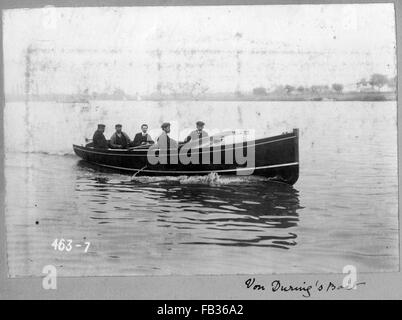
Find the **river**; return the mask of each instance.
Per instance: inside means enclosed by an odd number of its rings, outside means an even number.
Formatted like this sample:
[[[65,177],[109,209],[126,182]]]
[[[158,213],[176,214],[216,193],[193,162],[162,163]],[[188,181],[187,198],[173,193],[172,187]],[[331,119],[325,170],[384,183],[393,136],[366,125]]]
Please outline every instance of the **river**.
[[[356,265],[358,272],[395,271],[399,270],[397,149],[396,102],[388,102],[196,102],[92,101],[88,103],[7,103],[4,113],[5,125],[5,160],[7,251],[10,276],[40,276],[45,265],[55,265],[60,276],[157,275],[308,273],[342,272],[343,265]],[[300,128],[300,178],[294,186],[270,182],[262,178],[233,176],[207,177],[138,177],[132,180],[131,176],[98,169],[82,161],[72,153],[72,143],[84,144],[84,137],[90,137],[99,121],[107,125],[106,135],[111,135],[115,123],[120,122],[131,137],[143,122],[148,123],[154,137],[162,121],[172,121],[173,133],[181,138],[199,118],[205,121],[207,130],[223,130],[229,128],[253,129],[257,138]],[[71,240],[71,250],[56,251],[52,245],[55,239]]]

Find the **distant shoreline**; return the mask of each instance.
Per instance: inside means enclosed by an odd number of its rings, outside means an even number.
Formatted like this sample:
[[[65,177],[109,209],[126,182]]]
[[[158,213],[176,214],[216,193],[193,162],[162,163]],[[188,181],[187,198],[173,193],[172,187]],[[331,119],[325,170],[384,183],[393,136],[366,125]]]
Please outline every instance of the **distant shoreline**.
[[[259,97],[251,100],[264,101],[389,101],[396,100],[397,98],[396,92],[354,92],[336,93],[330,92],[328,93],[315,94],[309,93],[305,94],[303,93],[289,94],[285,95],[277,94],[267,94],[267,96]]]
[[[140,97],[134,96],[126,96],[104,95],[95,96],[85,95],[30,95],[29,97],[23,96],[6,95],[6,102],[25,102],[52,101],[66,103],[83,103],[91,101],[397,101],[397,96],[396,92],[351,92],[337,93],[333,92],[323,93],[294,93],[290,94],[276,93],[268,93],[264,95],[242,94],[234,94],[194,95],[153,95]]]

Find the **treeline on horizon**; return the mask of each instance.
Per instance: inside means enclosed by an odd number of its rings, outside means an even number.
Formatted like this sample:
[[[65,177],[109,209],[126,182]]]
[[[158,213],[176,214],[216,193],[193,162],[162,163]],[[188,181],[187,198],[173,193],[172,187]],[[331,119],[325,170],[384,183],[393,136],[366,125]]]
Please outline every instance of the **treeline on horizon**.
[[[293,96],[296,98],[305,98],[315,100],[319,100],[319,98],[327,98],[337,100],[353,99],[370,100],[384,100],[395,99],[396,97],[397,76],[393,77],[388,77],[385,75],[376,73],[371,75],[369,79],[363,78],[351,86],[347,88],[341,83],[334,83],[331,85],[293,86],[288,84],[275,86],[273,89],[269,90],[263,87],[257,87],[253,89],[253,95],[258,97],[271,96]]]
[[[285,101],[289,100],[298,101],[308,100],[319,101],[323,100],[362,101],[373,101],[396,100],[396,96],[397,76],[393,77],[388,77],[385,75],[376,73],[371,75],[369,79],[363,78],[355,83],[351,89],[350,85],[347,89],[342,83],[334,83],[331,85],[326,85],[296,86],[287,84],[281,85],[277,85],[268,89],[262,86],[254,88],[251,92],[243,92],[237,91],[230,93],[208,93],[207,89],[197,92],[193,90],[188,90],[188,92],[179,92],[171,90],[162,91],[160,85],[158,91],[149,95],[132,95],[125,93],[121,88],[115,88],[112,93],[104,92],[90,92],[86,89],[76,94],[46,94],[38,95],[34,94],[24,95],[6,95],[7,101],[51,101],[53,100],[63,102],[86,102],[92,100],[151,100],[212,100],[247,100]]]

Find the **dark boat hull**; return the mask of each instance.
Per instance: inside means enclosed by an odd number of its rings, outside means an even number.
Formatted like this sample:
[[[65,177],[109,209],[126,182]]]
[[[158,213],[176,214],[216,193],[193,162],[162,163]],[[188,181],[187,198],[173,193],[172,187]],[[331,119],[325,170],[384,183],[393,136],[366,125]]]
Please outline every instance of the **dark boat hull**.
[[[161,176],[195,175],[202,175],[214,172],[221,174],[230,174],[245,175],[252,174],[267,177],[273,180],[282,182],[293,185],[297,180],[299,175],[298,134],[298,130],[294,129],[292,133],[286,133],[277,136],[256,140],[248,150],[245,143],[239,143],[225,146],[219,150],[211,148],[205,149],[200,149],[199,159],[201,164],[183,164],[179,163],[151,164],[147,157],[148,149],[123,150],[109,149],[95,149],[91,147],[83,146],[73,145],[74,151],[81,158],[93,164],[121,171],[135,173],[138,175]],[[254,154],[254,159],[252,165],[236,162],[235,152],[243,152],[244,156],[251,150]],[[221,157],[219,163],[214,162],[215,156]],[[229,157],[233,158],[233,162],[227,161]],[[209,159],[209,163],[205,163],[205,159]]]

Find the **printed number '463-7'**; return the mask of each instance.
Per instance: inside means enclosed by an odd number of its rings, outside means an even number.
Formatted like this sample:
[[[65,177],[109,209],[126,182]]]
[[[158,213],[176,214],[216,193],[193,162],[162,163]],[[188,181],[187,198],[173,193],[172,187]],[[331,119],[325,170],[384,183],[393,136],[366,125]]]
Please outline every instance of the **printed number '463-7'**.
[[[61,238],[62,239],[55,239],[52,244],[51,246],[55,249],[54,250],[71,252],[70,251],[73,249],[73,240],[69,239],[65,239]],[[83,251],[87,252],[89,248],[90,244],[90,242],[85,242],[85,250]],[[78,244],[77,247],[81,247],[82,246]]]

